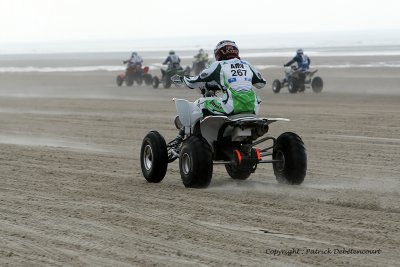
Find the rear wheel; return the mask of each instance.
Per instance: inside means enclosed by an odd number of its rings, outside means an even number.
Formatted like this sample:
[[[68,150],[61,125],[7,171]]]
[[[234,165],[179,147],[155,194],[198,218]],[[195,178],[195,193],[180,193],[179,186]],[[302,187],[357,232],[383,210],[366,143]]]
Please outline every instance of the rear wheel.
[[[322,91],[323,87],[323,82],[322,78],[321,78],[318,76],[312,79],[311,85],[313,92],[318,93],[320,93]]]
[[[281,84],[280,80],[277,79],[273,81],[272,87],[272,91],[275,93],[279,93],[281,88]]]
[[[153,88],[158,88],[160,81],[158,77],[156,75],[153,79]]]
[[[239,180],[246,180],[253,172],[253,168],[237,166],[233,164],[226,164],[225,167],[227,172],[232,179]]]
[[[202,138],[197,136],[192,136],[185,140],[183,144],[180,152],[179,163],[180,172],[182,181],[185,187],[198,188],[205,188],[210,184],[212,176],[213,168],[212,157],[212,153],[210,147],[206,141]]]
[[[152,131],[147,134],[143,140],[140,155],[141,167],[143,175],[148,182],[155,183],[162,181],[165,176],[167,168],[168,162],[168,156],[166,144],[165,140],[161,134],[156,131]]]
[[[273,162],[273,168],[276,178],[279,183],[294,184],[300,184],[303,182],[306,175],[307,165],[307,158],[305,149],[304,144],[302,140],[297,134],[291,132],[287,132],[282,134],[277,138],[273,151],[273,160],[279,160],[279,162]]]

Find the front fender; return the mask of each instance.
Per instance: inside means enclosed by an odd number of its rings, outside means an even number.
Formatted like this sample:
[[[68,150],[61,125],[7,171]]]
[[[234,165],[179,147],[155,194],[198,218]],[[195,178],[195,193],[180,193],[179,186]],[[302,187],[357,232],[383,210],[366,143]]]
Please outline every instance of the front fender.
[[[175,99],[174,97],[173,101],[174,101],[176,106],[177,114],[181,123],[184,127],[185,131],[185,134],[190,134],[193,132],[193,128],[196,123],[202,118],[202,111],[193,103],[183,99]]]

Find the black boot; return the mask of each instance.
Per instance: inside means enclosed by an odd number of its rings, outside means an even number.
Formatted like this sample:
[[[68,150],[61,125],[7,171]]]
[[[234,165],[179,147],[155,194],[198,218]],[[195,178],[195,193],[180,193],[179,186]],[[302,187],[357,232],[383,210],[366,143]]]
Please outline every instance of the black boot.
[[[184,130],[183,128],[179,130],[178,134],[175,139],[171,142],[171,145],[173,145],[173,147],[177,148],[182,143],[184,136]]]

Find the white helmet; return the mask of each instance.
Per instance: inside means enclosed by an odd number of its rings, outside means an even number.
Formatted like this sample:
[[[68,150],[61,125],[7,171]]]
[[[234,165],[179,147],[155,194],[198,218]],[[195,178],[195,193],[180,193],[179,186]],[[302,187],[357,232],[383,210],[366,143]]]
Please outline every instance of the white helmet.
[[[303,49],[299,49],[295,52],[299,55],[303,55]]]

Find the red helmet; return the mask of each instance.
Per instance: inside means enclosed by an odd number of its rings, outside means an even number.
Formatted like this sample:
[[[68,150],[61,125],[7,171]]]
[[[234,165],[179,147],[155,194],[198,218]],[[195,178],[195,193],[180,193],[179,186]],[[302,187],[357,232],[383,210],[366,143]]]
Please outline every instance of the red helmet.
[[[220,42],[219,42],[214,50],[214,54],[217,61],[224,60],[226,60],[236,58],[240,59],[239,56],[239,50],[235,42],[233,41],[228,40],[224,40]]]

